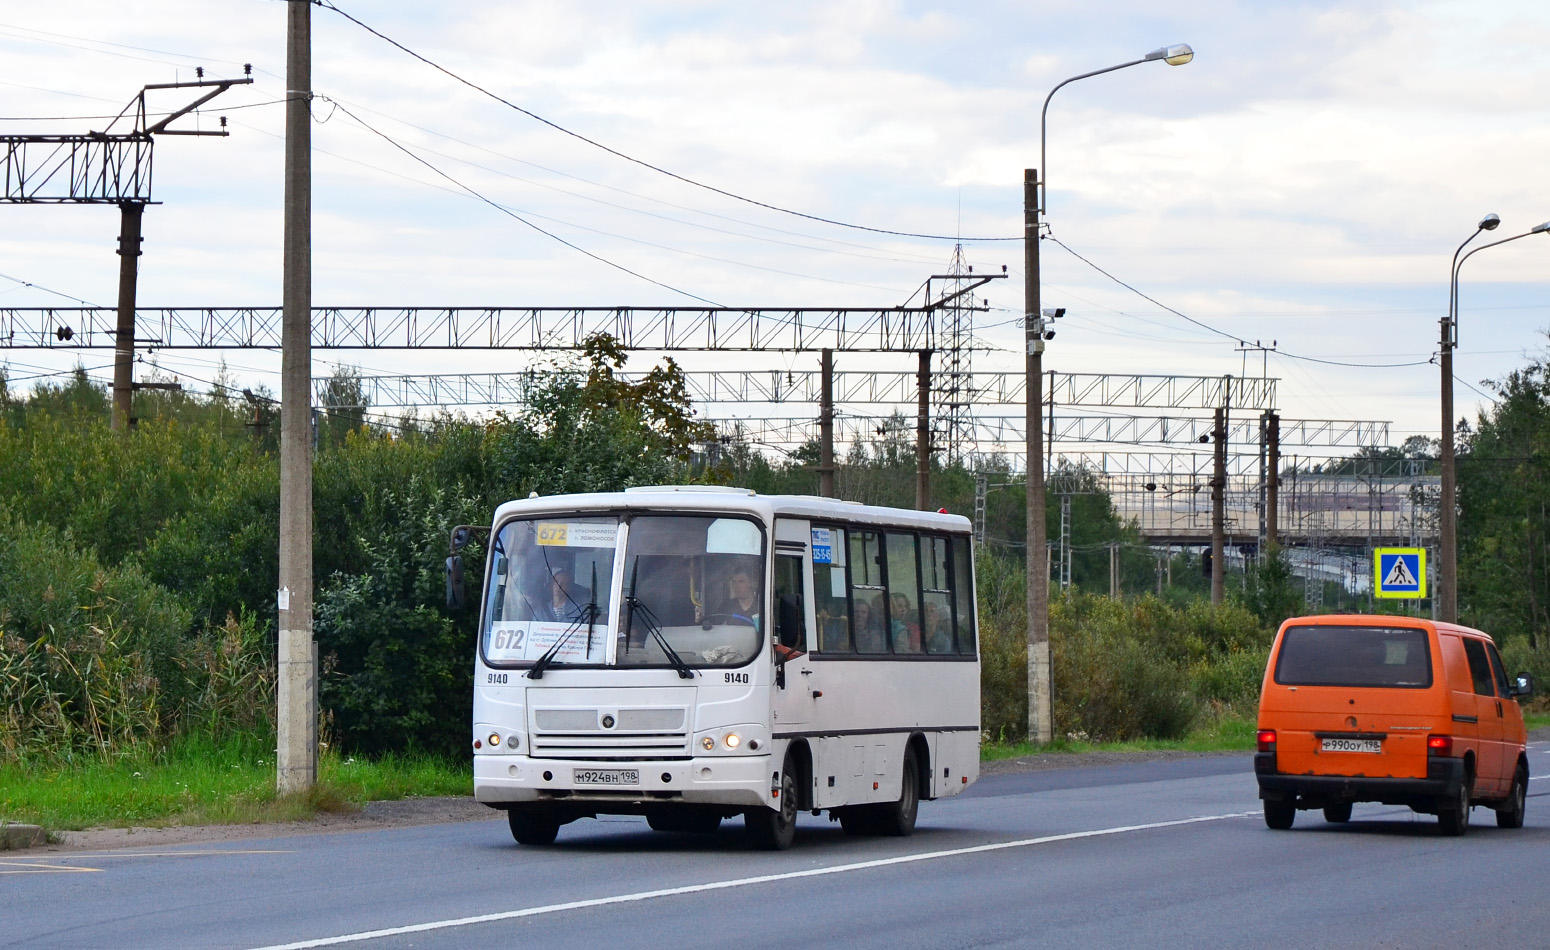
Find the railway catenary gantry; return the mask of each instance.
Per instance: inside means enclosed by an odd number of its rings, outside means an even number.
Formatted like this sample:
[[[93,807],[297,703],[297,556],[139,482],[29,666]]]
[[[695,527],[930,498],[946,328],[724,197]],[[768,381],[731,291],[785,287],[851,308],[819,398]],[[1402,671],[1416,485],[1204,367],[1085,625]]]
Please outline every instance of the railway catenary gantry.
[[[367,307],[314,307],[312,345],[315,350],[441,349],[456,350],[577,350],[595,333],[607,333],[628,349],[653,351],[778,352],[817,352],[828,349],[856,352],[916,352],[941,346],[933,307],[857,308],[616,307]],[[137,309],[137,341],[158,350],[279,348],[281,307],[165,307]],[[103,307],[0,308],[0,348],[112,348],[116,312]]]
[[[1209,410],[1221,405],[1226,398],[1236,410],[1264,410],[1274,408],[1277,378],[1146,374],[1049,374],[1054,386],[1044,394],[1047,405],[1053,393],[1055,406],[1176,410]],[[492,406],[522,402],[545,373],[537,370],[514,373],[389,375],[362,375],[363,394],[371,406]],[[689,393],[696,403],[746,403],[819,404],[823,377],[818,370],[754,369],[685,372]],[[853,404],[915,406],[918,397],[917,372],[835,370],[832,375],[835,405]],[[974,407],[1023,404],[1027,379],[1023,372],[976,372],[963,398]],[[1385,439],[1387,432],[1354,433],[1353,437]],[[314,380],[315,391],[322,395],[327,379]],[[623,380],[639,380],[645,374],[621,373]],[[1383,424],[1354,422],[1357,427]]]

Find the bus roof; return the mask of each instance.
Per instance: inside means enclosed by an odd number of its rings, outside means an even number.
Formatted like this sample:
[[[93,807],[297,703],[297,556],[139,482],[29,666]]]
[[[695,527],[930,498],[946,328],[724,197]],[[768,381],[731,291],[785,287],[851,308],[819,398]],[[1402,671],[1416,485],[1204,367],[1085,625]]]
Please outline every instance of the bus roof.
[[[969,519],[959,515],[860,504],[855,502],[809,495],[763,495],[749,489],[724,486],[691,486],[655,486],[632,488],[622,492],[585,493],[530,497],[501,504],[495,514],[495,522],[522,514],[556,514],[586,511],[652,510],[703,511],[737,511],[756,515],[767,522],[778,516],[803,518],[811,520],[902,526],[957,533],[967,533],[971,527]]]

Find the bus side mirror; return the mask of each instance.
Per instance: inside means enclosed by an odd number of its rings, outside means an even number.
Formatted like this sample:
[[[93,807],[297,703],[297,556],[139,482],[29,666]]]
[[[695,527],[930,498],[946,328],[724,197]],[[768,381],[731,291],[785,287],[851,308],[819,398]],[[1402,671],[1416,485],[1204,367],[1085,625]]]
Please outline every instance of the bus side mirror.
[[[1532,697],[1533,693],[1533,681],[1531,675],[1526,672],[1521,672],[1516,676],[1516,680],[1514,692],[1515,697],[1519,699],[1526,699]]]
[[[454,554],[446,559],[445,565],[446,577],[446,603],[448,611],[457,611],[462,609],[465,601],[463,566],[461,555]]]

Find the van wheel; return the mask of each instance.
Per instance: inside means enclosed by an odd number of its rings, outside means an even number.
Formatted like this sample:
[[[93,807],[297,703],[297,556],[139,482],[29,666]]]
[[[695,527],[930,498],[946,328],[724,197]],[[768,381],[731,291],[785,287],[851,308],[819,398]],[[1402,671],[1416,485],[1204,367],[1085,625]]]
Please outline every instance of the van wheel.
[[[1292,802],[1272,801],[1267,799],[1263,801],[1264,820],[1268,828],[1276,830],[1287,830],[1293,827],[1296,814],[1296,807]]]
[[[1441,833],[1445,836],[1462,836],[1467,832],[1470,818],[1470,784],[1467,780],[1461,783],[1455,798],[1439,805],[1437,816]]]
[[[918,813],[919,797],[919,771],[916,756],[912,749],[906,749],[902,766],[902,785],[899,799],[895,802],[880,806],[877,813],[877,828],[880,833],[891,836],[910,836],[914,830]]]
[[[797,793],[794,757],[788,752],[783,762],[779,799],[776,808],[757,808],[746,811],[744,817],[745,828],[750,844],[754,847],[763,850],[785,850],[790,848],[794,840],[797,815]]]
[[[1528,778],[1527,767],[1520,762],[1515,773],[1513,784],[1506,801],[1496,811],[1496,820],[1499,827],[1511,829],[1522,828],[1526,807],[1526,791]]]
[[[1349,801],[1325,806],[1323,810],[1325,821],[1332,823],[1344,823],[1349,821],[1352,815],[1353,805]]]
[[[515,841],[524,845],[548,845],[553,843],[556,839],[560,821],[551,815],[536,813],[518,808],[513,808],[507,811],[510,831]]]

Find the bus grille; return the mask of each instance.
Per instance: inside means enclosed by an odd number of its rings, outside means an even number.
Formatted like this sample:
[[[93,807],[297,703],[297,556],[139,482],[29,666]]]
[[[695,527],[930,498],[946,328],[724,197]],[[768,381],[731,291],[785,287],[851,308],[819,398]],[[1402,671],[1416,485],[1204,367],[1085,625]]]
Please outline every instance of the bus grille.
[[[620,709],[612,714],[613,726],[604,728],[605,709],[569,707],[534,710],[529,753],[536,757],[547,758],[626,761],[688,758],[690,737],[686,728],[687,710],[683,708]]]

